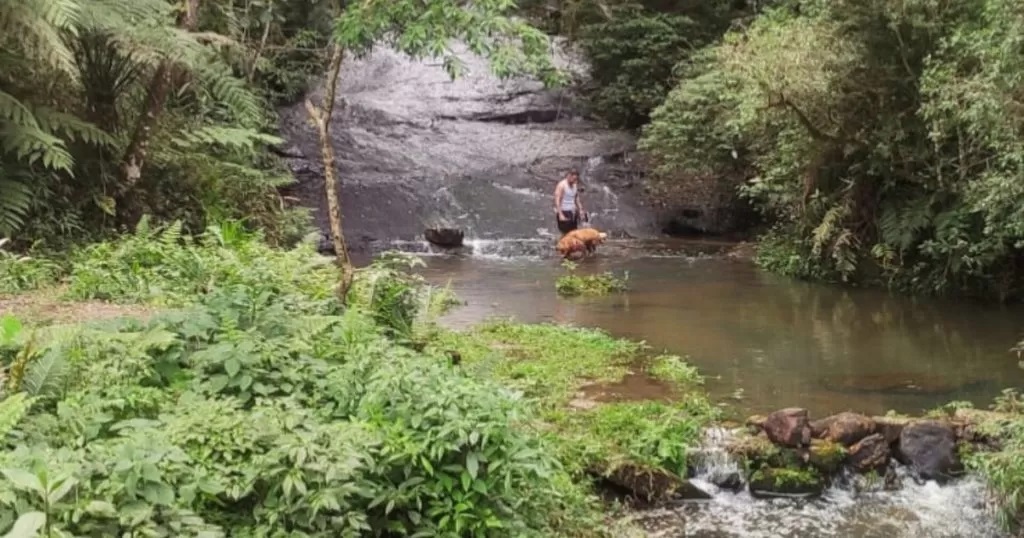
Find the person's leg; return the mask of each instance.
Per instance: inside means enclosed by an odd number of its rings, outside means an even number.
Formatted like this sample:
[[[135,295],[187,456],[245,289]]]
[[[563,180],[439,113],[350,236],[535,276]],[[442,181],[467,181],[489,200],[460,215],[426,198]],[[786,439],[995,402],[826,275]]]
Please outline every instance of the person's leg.
[[[561,218],[557,220],[557,227],[563,236],[571,231],[576,229],[576,218],[572,211],[562,211]]]

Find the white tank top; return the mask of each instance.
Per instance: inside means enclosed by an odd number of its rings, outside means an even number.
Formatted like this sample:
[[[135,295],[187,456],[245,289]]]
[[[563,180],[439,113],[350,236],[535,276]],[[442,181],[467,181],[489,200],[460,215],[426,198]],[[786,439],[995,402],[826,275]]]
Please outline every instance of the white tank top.
[[[575,211],[576,209],[575,203],[577,192],[577,188],[566,182],[564,187],[560,210],[565,211]]]

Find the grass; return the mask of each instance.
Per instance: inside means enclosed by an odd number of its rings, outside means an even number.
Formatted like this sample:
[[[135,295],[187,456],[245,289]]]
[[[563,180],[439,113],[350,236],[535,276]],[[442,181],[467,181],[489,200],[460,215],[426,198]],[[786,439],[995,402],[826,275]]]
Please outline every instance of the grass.
[[[698,443],[702,429],[719,415],[719,409],[710,402],[701,388],[702,380],[696,370],[677,357],[664,355],[647,360],[648,351],[643,344],[614,338],[604,331],[547,324],[518,324],[506,321],[484,323],[467,332],[445,332],[432,344],[440,348],[457,350],[463,358],[462,364],[475,375],[495,380],[520,391],[538,406],[542,423],[537,427],[552,434],[565,453],[563,460],[575,471],[595,468],[609,470],[628,463],[679,474],[685,474],[688,451]],[[679,398],[669,402],[637,401],[603,404],[585,412],[567,405],[578,396],[580,387],[586,384],[618,382],[633,371],[642,368],[649,374],[670,384]]]

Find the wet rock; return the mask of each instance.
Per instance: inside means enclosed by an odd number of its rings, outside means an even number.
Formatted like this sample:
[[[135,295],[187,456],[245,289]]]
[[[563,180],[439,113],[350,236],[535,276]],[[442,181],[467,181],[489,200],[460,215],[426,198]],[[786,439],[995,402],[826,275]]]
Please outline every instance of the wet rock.
[[[464,234],[462,230],[451,228],[429,228],[424,231],[424,236],[427,241],[435,245],[446,248],[457,248],[463,246]]]
[[[708,477],[708,481],[721,489],[735,492],[740,490],[744,485],[742,477],[739,471],[732,471],[712,475]]]
[[[914,472],[924,479],[944,482],[963,471],[963,465],[959,458],[954,430],[951,424],[943,421],[924,420],[911,423],[904,427],[900,435],[898,457],[900,462],[911,467]]]
[[[813,439],[808,450],[808,463],[826,475],[835,474],[847,457],[848,453],[845,447],[838,443],[830,441],[818,439]]]
[[[627,463],[610,469],[606,468],[595,467],[590,470],[591,474],[601,477],[607,483],[625,492],[632,498],[647,503],[654,503],[672,499],[696,499],[703,500],[710,499],[711,496],[688,481],[666,471],[648,468],[637,464]]]
[[[898,440],[902,431],[905,426],[914,420],[908,417],[876,416],[871,418],[876,426],[875,432],[880,434],[885,438],[887,443],[891,445]]]
[[[742,436],[736,438],[726,449],[728,453],[747,462],[755,467],[777,460],[780,456],[781,450],[770,441],[764,433],[758,435]]]
[[[825,486],[825,481],[817,471],[809,469],[771,468],[765,467],[753,473],[750,478],[749,487],[751,494],[756,497],[766,498],[777,497],[811,497],[820,495],[823,491]]]
[[[810,445],[811,431],[808,410],[800,408],[786,408],[772,413],[765,419],[764,429],[769,439],[776,444],[789,447],[797,447]]]
[[[855,471],[863,473],[874,471],[879,472],[887,468],[890,457],[890,450],[889,445],[886,441],[884,436],[876,433],[868,436],[861,440],[850,448],[849,455],[849,461],[851,466]]]
[[[843,412],[832,417],[821,437],[826,440],[838,443],[848,447],[853,445],[875,432],[876,426],[874,422],[866,416],[855,413]]]

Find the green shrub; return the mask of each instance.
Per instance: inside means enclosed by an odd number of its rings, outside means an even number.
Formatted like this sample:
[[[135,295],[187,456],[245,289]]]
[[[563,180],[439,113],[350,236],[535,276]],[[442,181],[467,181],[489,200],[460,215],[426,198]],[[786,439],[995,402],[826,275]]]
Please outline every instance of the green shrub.
[[[521,425],[533,420],[529,407],[506,389],[451,368],[445,361],[395,346],[370,319],[353,308],[341,316],[324,316],[315,297],[283,300],[273,281],[215,288],[193,307],[165,313],[149,321],[118,321],[51,334],[25,375],[44,379],[27,390],[38,401],[19,423],[20,396],[0,400],[0,426],[10,425],[13,448],[0,451],[0,465],[11,479],[0,483],[0,531],[7,531],[19,517],[30,523],[40,511],[54,532],[111,536],[130,532],[185,536],[279,536],[282,528],[311,537],[376,535],[555,536],[596,523],[593,500],[572,483],[546,441]]]
[[[9,243],[9,239],[0,239],[0,294],[14,293],[39,289],[55,283],[62,271],[60,265],[44,257],[37,257],[26,255],[18,255],[3,248]]]
[[[556,281],[556,292],[560,295],[565,297],[606,295],[627,290],[628,273],[621,277],[609,272],[595,275],[581,275],[573,273],[559,277]]]

